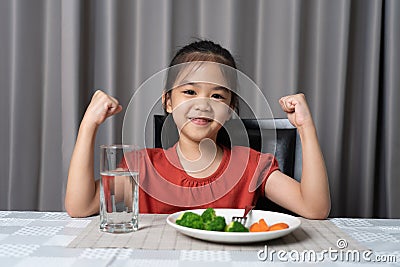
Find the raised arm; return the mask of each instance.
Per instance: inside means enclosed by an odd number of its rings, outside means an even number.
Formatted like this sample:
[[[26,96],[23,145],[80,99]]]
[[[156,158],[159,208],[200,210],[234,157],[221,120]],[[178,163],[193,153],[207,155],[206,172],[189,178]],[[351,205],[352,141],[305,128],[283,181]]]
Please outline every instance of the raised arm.
[[[300,136],[302,147],[302,174],[300,183],[279,171],[273,172],[268,179],[265,188],[266,196],[278,204],[304,217],[314,219],[323,219],[327,217],[329,213],[331,204],[328,179],[325,164],[318,140],[315,126],[304,95],[298,94],[284,97],[279,101],[283,110],[287,113],[288,118],[291,123],[296,126]]]
[[[90,103],[81,122],[76,142],[72,156],[69,169],[65,200],[65,206],[66,210],[71,217],[84,217],[92,215],[99,212],[99,181],[95,182],[94,175],[94,146],[96,134],[99,125],[105,121],[109,117],[120,112],[122,108],[116,99],[99,90],[94,94]]]

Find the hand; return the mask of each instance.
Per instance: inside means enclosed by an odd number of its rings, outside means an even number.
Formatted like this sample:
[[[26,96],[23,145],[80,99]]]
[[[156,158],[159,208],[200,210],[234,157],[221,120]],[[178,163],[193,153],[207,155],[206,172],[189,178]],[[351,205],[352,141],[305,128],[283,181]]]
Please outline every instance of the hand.
[[[118,113],[122,110],[122,106],[119,104],[118,100],[108,95],[101,90],[97,90],[94,94],[88,107],[85,113],[83,120],[91,125],[98,126],[102,123],[109,117]]]
[[[282,108],[287,114],[289,121],[297,128],[303,128],[306,126],[314,126],[312,118],[311,113],[307,104],[304,94],[297,94],[295,95],[290,95],[282,97],[279,101]]]

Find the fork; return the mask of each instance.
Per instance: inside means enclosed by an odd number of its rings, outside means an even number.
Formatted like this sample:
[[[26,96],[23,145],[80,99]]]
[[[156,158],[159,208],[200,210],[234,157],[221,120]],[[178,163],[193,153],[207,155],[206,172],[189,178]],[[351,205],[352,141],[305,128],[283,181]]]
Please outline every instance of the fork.
[[[245,225],[245,224],[247,220],[247,214],[256,206],[254,206],[249,205],[245,207],[244,215],[242,217],[238,216],[234,216],[232,217],[232,221],[236,221],[244,225]]]

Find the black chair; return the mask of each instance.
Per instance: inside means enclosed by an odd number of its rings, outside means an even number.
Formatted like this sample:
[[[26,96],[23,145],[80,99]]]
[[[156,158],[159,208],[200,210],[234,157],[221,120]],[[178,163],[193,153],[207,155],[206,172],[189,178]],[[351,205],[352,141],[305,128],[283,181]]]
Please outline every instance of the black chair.
[[[301,173],[301,145],[297,130],[287,119],[231,119],[228,123],[232,124],[239,123],[243,125],[248,137],[248,145],[255,150],[263,152],[270,152],[275,150],[275,156],[279,164],[280,170],[284,173],[299,180]],[[160,148],[164,143],[164,148],[170,147],[177,142],[178,138],[176,127],[171,127],[174,132],[163,132],[163,126],[165,122],[165,116],[161,115],[154,115],[154,146]],[[268,210],[292,214],[293,213],[283,208],[266,198],[260,198],[256,205],[256,209]],[[220,131],[217,138],[217,143],[230,147],[230,140],[238,140],[239,138],[232,139],[232,135],[241,134],[236,131],[230,131],[230,137],[224,126]],[[269,151],[261,151],[266,149]],[[241,138],[245,140],[247,138]],[[170,115],[171,121],[173,122]]]

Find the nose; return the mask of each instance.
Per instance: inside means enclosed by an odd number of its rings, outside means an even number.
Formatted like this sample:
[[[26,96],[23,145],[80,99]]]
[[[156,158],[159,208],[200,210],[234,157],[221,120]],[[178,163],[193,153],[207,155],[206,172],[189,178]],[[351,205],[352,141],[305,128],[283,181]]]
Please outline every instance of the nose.
[[[194,109],[200,111],[210,111],[211,109],[210,100],[207,98],[201,98],[194,100]]]

